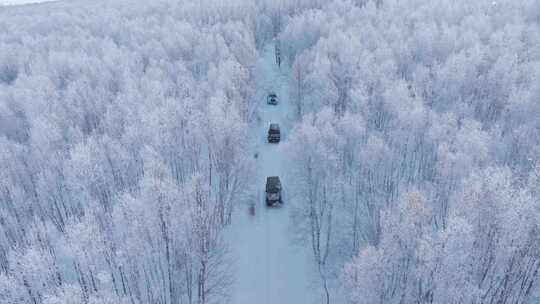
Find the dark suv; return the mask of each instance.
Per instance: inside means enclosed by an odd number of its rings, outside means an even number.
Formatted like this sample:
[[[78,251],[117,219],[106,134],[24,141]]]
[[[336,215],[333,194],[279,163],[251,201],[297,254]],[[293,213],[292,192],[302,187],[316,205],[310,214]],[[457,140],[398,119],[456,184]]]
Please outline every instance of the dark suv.
[[[270,92],[267,98],[267,104],[273,105],[277,105],[278,103],[277,97],[276,93],[272,92]]]
[[[278,176],[269,176],[271,177],[267,177],[266,186],[266,206],[283,205],[281,189],[281,184]]]
[[[271,123],[268,132],[268,142],[271,143],[279,143],[280,141],[280,129],[278,124],[276,123]]]

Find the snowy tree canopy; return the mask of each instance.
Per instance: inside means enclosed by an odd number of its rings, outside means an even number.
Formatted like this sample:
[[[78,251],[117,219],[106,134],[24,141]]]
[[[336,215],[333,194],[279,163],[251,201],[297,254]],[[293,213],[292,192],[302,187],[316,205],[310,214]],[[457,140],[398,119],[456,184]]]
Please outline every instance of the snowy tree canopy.
[[[276,84],[263,82],[270,67],[258,65],[269,45],[279,58],[276,74],[284,84],[279,93],[283,138],[278,159],[285,169],[286,211],[293,225],[283,229],[308,246],[312,278],[291,274],[295,280],[307,279],[319,303],[537,303],[540,299],[540,4],[537,0],[410,0],[283,0],[89,1],[84,0],[0,7],[0,302],[21,304],[98,303],[226,303],[231,298],[236,278],[227,231],[242,203],[258,200],[254,175],[257,153],[251,144],[265,135],[253,133],[261,118],[261,92]]]

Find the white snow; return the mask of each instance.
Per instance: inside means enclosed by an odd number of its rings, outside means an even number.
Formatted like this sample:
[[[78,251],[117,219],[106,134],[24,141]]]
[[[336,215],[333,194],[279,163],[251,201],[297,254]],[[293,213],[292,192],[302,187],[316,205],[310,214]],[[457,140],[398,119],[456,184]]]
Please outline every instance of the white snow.
[[[287,199],[287,156],[280,147],[287,138],[287,131],[290,127],[294,118],[288,99],[286,72],[281,73],[275,63],[273,45],[269,45],[265,50],[256,67],[257,96],[260,101],[257,111],[259,118],[252,123],[253,154],[258,153],[257,164],[257,196],[255,217],[250,215],[246,206],[240,206],[235,213],[231,227],[227,232],[232,252],[236,262],[237,280],[234,286],[231,303],[238,304],[292,303],[296,304],[313,303],[313,291],[309,288],[314,269],[310,253],[304,245],[298,245],[293,238],[293,230],[290,214],[290,203]],[[284,197],[284,205],[279,208],[266,208],[264,200],[264,191],[266,176],[279,175],[283,185]],[[281,144],[268,144],[265,139],[270,122],[276,122],[280,124],[282,135]],[[266,96],[270,90],[277,92],[279,102],[277,106],[266,105]]]
[[[5,5],[18,5],[36,3],[49,2],[58,1],[56,0],[0,0],[0,6]]]

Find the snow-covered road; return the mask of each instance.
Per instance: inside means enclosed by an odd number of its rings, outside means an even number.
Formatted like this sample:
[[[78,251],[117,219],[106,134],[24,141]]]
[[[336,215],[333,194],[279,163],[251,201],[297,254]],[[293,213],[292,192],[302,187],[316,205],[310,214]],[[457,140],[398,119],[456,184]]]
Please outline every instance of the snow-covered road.
[[[267,303],[292,304],[313,303],[313,294],[310,290],[311,283],[309,278],[314,276],[310,253],[305,246],[297,244],[293,238],[294,230],[290,218],[290,204],[287,200],[287,155],[281,148],[283,143],[287,138],[288,129],[292,126],[293,110],[288,101],[287,72],[280,72],[275,63],[273,45],[268,45],[257,64],[256,71],[257,94],[260,104],[257,110],[259,119],[251,124],[251,134],[253,154],[258,153],[256,181],[257,194],[255,216],[250,216],[246,206],[239,206],[234,215],[233,222],[227,233],[231,248],[236,264],[236,282],[233,289],[231,304],[263,304]],[[277,175],[282,180],[284,195],[284,206],[280,208],[267,208],[264,204],[264,191],[266,176]],[[281,144],[267,144],[266,137],[268,126],[272,121],[280,124],[282,135]],[[266,105],[266,96],[271,89],[278,94],[279,102],[277,106]]]

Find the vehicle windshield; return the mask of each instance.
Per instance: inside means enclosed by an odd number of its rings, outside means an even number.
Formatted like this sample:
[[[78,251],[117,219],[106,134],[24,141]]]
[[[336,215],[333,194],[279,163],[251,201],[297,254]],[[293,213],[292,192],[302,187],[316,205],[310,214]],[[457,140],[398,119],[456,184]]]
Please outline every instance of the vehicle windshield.
[[[269,185],[267,188],[267,192],[271,193],[275,193],[279,192],[280,188],[278,185]]]

